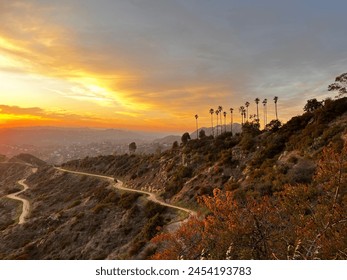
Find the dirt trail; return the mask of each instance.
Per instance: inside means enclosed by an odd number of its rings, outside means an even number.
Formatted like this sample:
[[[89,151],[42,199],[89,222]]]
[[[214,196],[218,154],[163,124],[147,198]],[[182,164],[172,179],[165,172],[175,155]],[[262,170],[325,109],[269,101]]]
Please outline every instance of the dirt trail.
[[[25,221],[25,219],[29,213],[30,207],[29,201],[25,199],[18,197],[18,195],[22,193],[28,189],[29,188],[27,184],[25,184],[25,180],[27,179],[23,179],[18,181],[18,184],[22,185],[24,188],[24,189],[18,192],[11,194],[7,195],[7,197],[14,200],[18,200],[22,202],[23,203],[22,212],[19,218],[19,220],[18,224],[23,224]]]
[[[17,182],[22,186],[23,186],[23,190],[7,195],[7,197],[11,199],[20,201],[23,203],[22,212],[19,218],[18,224],[22,224],[25,223],[25,219],[28,215],[30,211],[30,204],[28,200],[23,198],[18,197],[18,195],[26,191],[29,187],[25,182],[26,179],[22,179]],[[32,168],[32,173],[36,173],[37,172],[37,168]]]
[[[197,214],[196,212],[190,209],[173,205],[162,201],[157,198],[155,194],[150,192],[139,190],[128,188],[123,186],[123,182],[117,179],[117,183],[114,183],[114,187],[118,189],[148,195],[147,199],[151,201],[167,207],[183,211],[189,214],[188,218],[191,216],[196,216]],[[61,168],[55,167],[55,169],[65,172],[82,175],[85,175],[100,178],[109,180],[113,182],[114,182],[114,178],[112,177],[83,172],[75,171],[73,171]],[[182,222],[181,220],[180,223]]]

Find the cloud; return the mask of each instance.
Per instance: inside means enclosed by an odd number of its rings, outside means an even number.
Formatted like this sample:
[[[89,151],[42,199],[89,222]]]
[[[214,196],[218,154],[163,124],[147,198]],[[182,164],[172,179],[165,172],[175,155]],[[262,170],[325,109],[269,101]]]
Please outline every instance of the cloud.
[[[35,107],[33,108],[23,108],[16,106],[0,105],[0,114],[20,115],[33,115],[40,116],[44,115],[44,110],[43,110],[40,108]]]
[[[51,92],[73,101],[87,101],[106,108],[115,108],[119,115],[153,120],[174,118],[177,122],[196,113],[208,115],[208,110],[219,105],[236,108],[247,100],[252,101],[255,97],[271,99],[275,95],[280,96],[279,108],[287,119],[294,112],[300,112],[302,105],[313,93],[323,97],[325,88],[339,72],[344,72],[347,43],[345,34],[346,18],[343,14],[344,9],[336,7],[333,2],[312,5],[311,1],[306,2],[292,1],[280,4],[275,1],[230,1],[220,0],[218,5],[210,1],[161,1],[110,1],[104,2],[85,0],[83,5],[78,1],[0,1],[0,52],[13,60],[0,68],[4,71],[42,75],[66,81],[68,85],[63,89],[50,89]]]

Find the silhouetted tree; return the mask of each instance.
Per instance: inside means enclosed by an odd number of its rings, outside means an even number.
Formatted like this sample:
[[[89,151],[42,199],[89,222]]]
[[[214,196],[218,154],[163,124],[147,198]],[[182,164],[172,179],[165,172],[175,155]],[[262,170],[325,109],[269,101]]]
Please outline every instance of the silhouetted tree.
[[[240,106],[239,111],[241,115],[241,123],[243,126],[244,122],[244,110],[245,112],[244,106]]]
[[[177,141],[174,141],[172,147],[173,151],[174,150],[178,149],[179,145]]]
[[[322,107],[323,106],[323,102],[320,102],[315,98],[313,99],[308,100],[305,106],[304,107],[304,111],[307,112],[312,112]]]
[[[221,133],[222,135],[222,110],[223,110],[222,106],[218,106],[218,110],[220,115],[220,121]]]
[[[198,138],[199,133],[197,132],[199,132],[198,125],[198,115],[196,114],[195,116],[196,122],[197,136],[197,140]]]
[[[224,129],[226,133],[226,117],[227,113],[225,111],[223,112],[224,118]]]
[[[233,110],[235,109],[231,108],[230,107],[231,119],[231,133],[232,133],[233,119]]]
[[[262,103],[263,103],[264,109],[264,128],[266,127],[267,123],[267,99],[265,98]]]
[[[187,143],[191,138],[188,132],[186,132],[182,135],[181,140],[184,145],[187,144]]]
[[[212,134],[214,137],[214,133],[213,118],[214,110],[212,107],[209,111],[209,112],[211,115],[211,120]]]
[[[248,101],[245,103],[246,111],[246,120],[247,122],[249,118],[248,115],[249,117],[248,112],[248,108],[250,104]]]
[[[258,98],[256,98],[255,101],[257,109],[257,120],[255,121],[259,122],[259,112],[258,105],[260,101],[260,99]]]
[[[334,83],[329,85],[328,88],[329,91],[337,91],[339,94],[335,97],[337,98],[341,97],[345,94],[347,94],[347,73],[344,73],[337,77],[336,78]]]
[[[270,123],[266,125],[265,129],[270,131],[275,132],[279,130],[279,129],[282,125],[282,123],[278,120],[274,120],[270,121]]]
[[[278,121],[278,117],[277,106],[278,98],[276,95],[273,100],[274,100],[275,106],[276,121],[277,119]]]
[[[204,131],[202,128],[199,132],[199,138],[201,139],[206,137],[205,129]]]
[[[135,152],[137,148],[136,144],[137,143],[133,142],[129,144],[129,152],[131,153],[135,153]]]
[[[217,120],[216,131],[216,136],[218,136],[218,123],[219,117],[218,119],[219,112],[218,108],[215,112]]]

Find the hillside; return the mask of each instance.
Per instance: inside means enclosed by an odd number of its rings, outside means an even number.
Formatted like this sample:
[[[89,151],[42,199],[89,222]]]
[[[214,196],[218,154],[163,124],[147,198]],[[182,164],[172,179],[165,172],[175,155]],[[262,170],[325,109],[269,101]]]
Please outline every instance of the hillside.
[[[149,201],[139,194],[114,190],[111,182],[91,177],[65,173],[48,166],[42,168],[27,178],[26,183],[31,187],[22,196],[30,201],[31,206],[30,215],[26,223],[19,227],[14,220],[12,225],[3,226],[0,241],[0,259],[120,259],[145,258],[152,250],[148,242],[157,232],[159,228],[170,222],[176,215],[176,211],[172,210]]]
[[[259,195],[270,194],[279,190],[287,183],[293,184],[310,182],[315,171],[316,164],[323,148],[329,145],[341,149],[343,145],[343,138],[346,133],[347,117],[347,97],[334,101],[328,101],[324,107],[314,112],[309,112],[293,118],[282,126],[275,122],[264,131],[260,131],[255,124],[249,123],[244,125],[243,132],[233,136],[229,133],[224,133],[215,139],[211,137],[190,141],[185,145],[166,151],[160,155],[131,155],[88,157],[82,160],[72,161],[62,165],[69,168],[122,177],[127,180],[127,184],[139,189],[153,189],[161,193],[163,198],[183,203],[195,204],[197,196],[204,194],[212,194],[213,188],[220,188],[226,190],[232,190],[241,195],[251,189]]]
[[[182,212],[150,201],[143,195],[113,188],[115,182],[86,175],[66,173],[51,166],[40,165],[36,173],[32,173],[31,165],[16,162],[0,164],[1,215],[0,259],[203,259],[347,259],[347,248],[346,231],[347,171],[347,97],[336,100],[328,100],[320,107],[293,118],[284,125],[277,121],[272,121],[265,130],[260,131],[256,122],[244,124],[242,132],[232,135],[229,131],[215,138],[208,136],[173,146],[165,152],[148,155],[135,153],[130,154],[88,157],[63,164],[66,169],[111,176],[125,182],[126,187],[151,192],[167,203],[199,211],[201,215],[197,217],[193,215],[189,221],[180,225],[174,222],[185,218]],[[18,180],[25,179],[30,188],[20,195],[30,202],[30,215],[23,225],[17,225],[20,208],[16,202],[8,199],[6,195],[18,189]],[[19,160],[34,163],[30,155],[19,156]]]
[[[40,159],[30,154],[20,154],[16,156],[15,156],[8,160],[10,162],[15,162],[20,163],[27,164],[38,167],[46,165],[47,163]]]
[[[149,190],[159,193],[162,198],[173,203],[207,211],[209,205],[201,204],[201,197],[213,197],[215,188],[225,192],[231,192],[235,201],[245,206],[247,199],[258,200],[264,198],[273,199],[287,190],[287,186],[303,185],[307,184],[316,189],[317,167],[322,157],[322,151],[329,147],[337,153],[342,150],[347,137],[347,97],[336,100],[326,100],[323,106],[314,110],[309,110],[302,115],[295,117],[282,126],[279,121],[271,121],[266,130],[260,131],[255,123],[245,123],[242,133],[234,135],[226,132],[215,139],[207,137],[197,140],[193,140],[158,155],[127,155],[86,158],[82,160],[67,162],[64,166],[69,169],[84,170],[95,173],[122,177],[132,188]],[[261,255],[245,254],[246,258],[270,258],[265,253]]]

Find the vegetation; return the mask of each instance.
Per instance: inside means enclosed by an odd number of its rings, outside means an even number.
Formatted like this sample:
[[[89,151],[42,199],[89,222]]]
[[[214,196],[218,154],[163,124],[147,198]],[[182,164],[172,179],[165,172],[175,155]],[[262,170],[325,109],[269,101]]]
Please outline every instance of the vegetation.
[[[131,153],[135,153],[135,152],[137,148],[136,144],[137,143],[133,142],[129,144],[129,152]]]
[[[347,239],[345,233],[347,229],[347,144],[340,154],[329,147],[324,150],[313,181],[307,184],[286,185],[282,191],[273,196],[266,195],[259,198],[248,196],[245,200],[239,201],[232,192],[215,189],[212,196],[203,195],[200,199],[200,203],[209,210],[210,214],[203,219],[193,218],[182,226],[176,233],[162,233],[154,238],[153,242],[158,245],[157,252],[153,255],[152,259],[197,259],[201,258],[216,259],[347,259]]]

